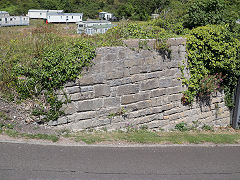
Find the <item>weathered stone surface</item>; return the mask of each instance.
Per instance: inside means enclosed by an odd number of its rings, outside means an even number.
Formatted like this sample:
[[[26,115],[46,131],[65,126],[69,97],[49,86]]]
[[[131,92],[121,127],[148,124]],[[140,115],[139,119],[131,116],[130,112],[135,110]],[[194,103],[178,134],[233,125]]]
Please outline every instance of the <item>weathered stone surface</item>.
[[[61,109],[62,110],[63,110],[66,115],[70,115],[76,113],[77,111],[76,104],[74,103],[71,103],[67,104],[63,104],[63,105]]]
[[[98,98],[99,97],[106,96],[110,96],[110,87],[105,84],[101,85],[102,84],[94,86],[95,97]]]
[[[213,94],[209,105],[204,102],[196,101],[190,106],[185,106],[181,103],[182,93],[187,88],[177,79],[182,76],[178,66],[183,64],[184,60],[186,65],[186,40],[182,38],[172,38],[167,41],[172,52],[170,57],[166,54],[161,54],[157,51],[151,49],[155,44],[156,40],[129,40],[125,43],[132,48],[124,47],[107,47],[97,48],[97,56],[93,61],[92,66],[84,69],[82,73],[82,77],[74,82],[68,82],[63,89],[72,101],[61,109],[65,111],[66,115],[53,122],[49,122],[49,125],[60,125],[71,129],[78,130],[92,128],[100,129],[105,127],[111,130],[115,129],[131,127],[138,127],[145,125],[156,130],[164,129],[167,130],[174,128],[177,123],[184,122],[192,125],[192,121],[199,121],[202,125],[205,124],[216,126],[227,126],[230,122],[230,113],[224,102],[224,93],[219,93]],[[65,100],[64,93],[56,90],[59,100]],[[190,77],[186,68],[184,71],[186,78]]]
[[[168,78],[161,78],[159,81],[159,87],[161,88],[165,88],[173,86],[172,85],[172,79]]]
[[[130,84],[126,85],[120,86],[117,88],[117,96],[119,96],[131,94],[135,94],[139,92],[139,85],[137,84]]]
[[[152,79],[144,81],[140,84],[140,90],[143,91],[148,90],[155,89],[159,87],[159,83],[158,79]]]
[[[95,96],[94,92],[93,91],[91,92],[85,92],[81,93],[83,92],[73,94],[72,93],[69,97],[71,101],[76,101],[90,99],[94,98]]]
[[[112,97],[104,99],[104,107],[120,107],[120,97]]]
[[[92,100],[89,100],[81,101],[77,103],[77,112],[86,111],[98,110],[99,109],[103,106],[103,99],[96,99]]]
[[[66,93],[71,94],[80,92],[80,87],[78,86],[74,86],[72,87],[68,87],[65,89]]]
[[[68,123],[68,117],[60,117],[59,119],[58,117],[57,123],[60,124],[64,124]]]

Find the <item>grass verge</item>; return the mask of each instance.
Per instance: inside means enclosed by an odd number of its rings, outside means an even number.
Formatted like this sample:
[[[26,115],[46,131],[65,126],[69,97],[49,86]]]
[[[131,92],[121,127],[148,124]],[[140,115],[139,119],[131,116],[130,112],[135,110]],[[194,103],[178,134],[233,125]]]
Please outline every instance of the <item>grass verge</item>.
[[[88,144],[94,144],[104,142],[121,142],[130,143],[153,144],[197,144],[203,143],[226,144],[235,144],[240,143],[240,133],[237,131],[232,132],[224,131],[218,132],[206,131],[196,132],[198,131],[188,132],[181,132],[177,131],[171,132],[154,132],[146,130],[134,130],[127,132],[118,131],[110,132],[99,132],[101,131],[93,132],[81,132],[70,134],[67,136],[77,142],[82,141]]]
[[[21,133],[11,129],[8,129],[4,130],[0,130],[0,133],[3,133],[11,137],[18,138],[16,137],[21,137],[29,139],[37,139],[46,140],[54,142],[57,142],[59,139],[59,137],[55,135],[41,134],[35,134]]]
[[[38,134],[20,133],[13,129],[7,128],[5,125],[4,128],[0,129],[0,134],[4,134],[16,138],[38,139],[51,141],[56,143],[59,139],[61,137],[78,142],[84,142],[87,144],[110,143],[114,143],[118,142],[135,144],[133,143],[148,144],[201,144],[205,143],[222,144],[236,144],[240,143],[240,130],[228,130],[228,129],[217,131],[187,131],[183,132],[179,131],[165,132],[155,132],[147,130],[132,129],[127,131],[128,132],[120,131],[107,132],[105,131],[85,131],[72,133],[68,130],[60,131],[57,133],[60,135]]]

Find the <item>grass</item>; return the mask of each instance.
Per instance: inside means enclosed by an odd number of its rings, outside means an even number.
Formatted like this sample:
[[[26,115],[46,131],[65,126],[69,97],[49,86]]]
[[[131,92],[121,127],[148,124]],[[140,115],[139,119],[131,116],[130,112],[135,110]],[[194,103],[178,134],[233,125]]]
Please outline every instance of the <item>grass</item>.
[[[0,119],[7,120],[11,120],[11,118],[4,112],[0,111]]]
[[[199,132],[195,131],[183,132],[176,131],[172,132],[156,132],[145,130],[131,130],[133,131],[125,132],[120,131],[108,132],[97,131],[93,132],[79,132],[70,134],[67,136],[77,142],[82,141],[88,144],[94,144],[102,142],[123,142],[130,143],[153,144],[197,144],[203,143],[226,144],[233,144],[240,143],[240,133],[237,131],[233,132],[229,132],[225,131],[221,132],[203,131]]]
[[[38,139],[51,141],[56,143],[59,139],[59,137],[63,137],[67,139],[76,141],[77,142],[84,142],[87,144],[94,144],[107,142],[113,143],[117,142],[128,143],[153,144],[200,144],[204,143],[223,144],[236,144],[240,143],[240,131],[236,130],[230,130],[210,131],[204,131],[206,130],[198,131],[187,131],[183,132],[179,131],[165,132],[156,132],[148,130],[138,129],[131,129],[126,132],[120,130],[111,132],[101,131],[85,131],[77,132],[73,133],[66,129],[59,131],[59,135],[37,134],[20,133],[15,130],[9,128],[1,129],[0,127],[0,134],[5,134],[11,137],[17,138],[20,137],[30,139]]]
[[[4,133],[9,136],[11,137],[18,138],[16,137],[21,137],[29,139],[37,139],[46,140],[54,142],[57,142],[59,139],[59,137],[55,135],[41,134],[34,134],[22,133],[18,132],[15,130],[9,129],[5,129],[7,130],[1,130],[0,134],[1,133]]]

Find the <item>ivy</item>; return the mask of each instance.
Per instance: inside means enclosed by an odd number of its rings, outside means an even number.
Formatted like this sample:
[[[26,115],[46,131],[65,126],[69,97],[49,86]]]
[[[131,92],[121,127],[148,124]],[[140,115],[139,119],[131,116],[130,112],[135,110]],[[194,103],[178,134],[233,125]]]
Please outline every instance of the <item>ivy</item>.
[[[237,82],[237,80],[240,75],[240,61],[239,57],[240,43],[238,39],[234,38],[234,34],[229,31],[228,25],[206,25],[208,26],[199,27],[191,31],[188,37],[187,45],[188,55],[188,68],[191,75],[190,79],[183,78],[183,83],[189,88],[184,92],[184,96],[190,104],[194,99],[195,97],[199,95],[204,93],[203,89],[205,88],[207,92],[212,92],[212,90],[206,89],[206,86],[213,88],[218,85],[210,85],[209,83],[218,81],[220,86],[222,86],[224,90],[225,94],[225,100],[226,104],[230,109],[234,106],[232,98]],[[207,85],[203,87],[203,84]],[[213,80],[208,80],[212,78]],[[221,77],[218,75],[221,74]],[[217,78],[216,80],[213,79]]]

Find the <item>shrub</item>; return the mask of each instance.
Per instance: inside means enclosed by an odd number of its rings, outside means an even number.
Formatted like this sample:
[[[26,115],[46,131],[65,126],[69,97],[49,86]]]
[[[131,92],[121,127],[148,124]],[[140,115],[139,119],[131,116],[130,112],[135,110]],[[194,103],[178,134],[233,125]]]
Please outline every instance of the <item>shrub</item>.
[[[212,86],[214,82],[214,76],[221,73],[224,78],[221,83],[224,89],[226,105],[231,108],[233,105],[232,98],[238,78],[240,74],[240,60],[239,56],[240,44],[239,40],[234,37],[233,33],[230,32],[227,25],[208,25],[206,26],[200,27],[193,29],[188,37],[187,45],[188,55],[188,68],[191,75],[190,79],[183,78],[183,82],[188,88],[184,93],[185,97],[189,100],[187,101],[192,102],[194,98],[197,94],[201,93],[203,85],[202,83],[206,77],[212,77],[213,80],[209,79],[205,81],[207,86],[203,88],[210,88],[204,91],[211,91]],[[208,84],[208,83],[212,82],[212,85]]]
[[[194,1],[192,5],[188,8],[186,15],[184,17],[184,26],[188,28],[192,28],[200,26],[204,26],[208,24],[219,24],[224,21],[225,21],[223,14],[224,6],[224,4],[222,0],[196,0],[198,1]]]

